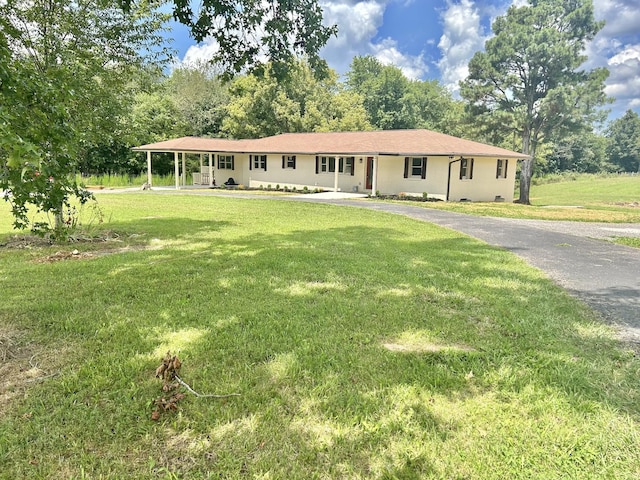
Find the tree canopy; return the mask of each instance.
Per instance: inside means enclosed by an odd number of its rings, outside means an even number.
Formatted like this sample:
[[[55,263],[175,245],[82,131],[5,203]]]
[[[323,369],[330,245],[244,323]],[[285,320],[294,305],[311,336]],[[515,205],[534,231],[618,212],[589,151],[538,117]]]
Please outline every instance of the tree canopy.
[[[522,152],[532,157],[523,162],[520,181],[520,202],[528,204],[530,185],[537,145],[547,137],[560,137],[593,121],[598,113],[596,107],[605,103],[604,84],[609,72],[602,68],[587,71],[580,69],[585,60],[584,50],[587,42],[593,39],[604,24],[595,21],[592,0],[531,0],[527,6],[511,6],[505,15],[497,18],[492,27],[495,35],[485,43],[485,52],[477,52],[469,63],[469,75],[461,84],[461,95],[468,101],[470,110],[490,129],[508,134],[513,131],[522,139]]]
[[[202,0],[196,10],[193,9],[194,3],[189,0],[172,0],[174,18],[189,28],[194,39],[199,42],[207,38],[213,38],[219,47],[211,59],[212,63],[221,66],[227,78],[245,71],[262,71],[266,64],[270,64],[271,74],[278,78],[286,77],[291,64],[300,56],[306,58],[314,72],[320,77],[327,73],[325,61],[319,56],[319,52],[331,36],[336,35],[337,26],[324,26],[322,12],[317,0],[276,0],[272,1],[252,0]],[[126,10],[138,0],[121,0]]]
[[[631,110],[627,110],[622,117],[612,122],[607,133],[609,141],[607,150],[611,163],[615,165],[619,170],[626,172],[636,172],[640,173],[640,116]]]
[[[158,33],[167,17],[146,4],[138,5],[133,13],[125,14],[114,2],[90,0],[80,3],[70,0],[8,0],[0,6],[1,88],[3,115],[10,121],[2,122],[3,140],[0,146],[0,189],[11,204],[17,229],[30,226],[36,231],[48,230],[48,223],[42,222],[30,225],[27,206],[34,205],[37,210],[54,215],[56,228],[59,232],[70,219],[63,218],[63,210],[70,196],[76,196],[84,203],[91,195],[78,185],[73,175],[83,151],[99,142],[108,144],[108,138],[122,131],[120,121],[128,106],[125,93],[135,71],[151,64],[157,65],[163,39]]]

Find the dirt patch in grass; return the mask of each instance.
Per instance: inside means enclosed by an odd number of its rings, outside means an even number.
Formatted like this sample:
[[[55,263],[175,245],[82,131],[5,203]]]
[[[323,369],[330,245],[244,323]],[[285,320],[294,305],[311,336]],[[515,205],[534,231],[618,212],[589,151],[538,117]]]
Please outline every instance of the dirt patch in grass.
[[[634,202],[616,202],[615,205],[618,206],[633,208],[640,208],[640,202],[636,201],[632,201]]]
[[[29,342],[26,334],[8,325],[1,325],[0,330],[0,415],[4,414],[9,408],[11,401],[15,398],[23,395],[30,386],[58,375],[61,366],[60,359],[66,357],[62,352],[46,350],[39,345]]]

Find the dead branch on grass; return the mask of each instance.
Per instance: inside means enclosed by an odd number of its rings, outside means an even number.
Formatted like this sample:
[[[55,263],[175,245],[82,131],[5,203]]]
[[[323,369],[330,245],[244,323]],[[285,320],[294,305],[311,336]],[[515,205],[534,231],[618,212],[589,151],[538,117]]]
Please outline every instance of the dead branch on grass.
[[[179,377],[178,373],[183,364],[177,356],[173,356],[168,351],[162,362],[155,372],[155,377],[163,379],[162,392],[167,393],[172,392],[181,386],[197,397],[202,398],[226,398],[241,395],[236,393],[219,395],[215,394],[202,394],[197,392]],[[177,403],[187,395],[179,392],[173,394],[167,398],[160,396],[155,402],[155,407],[151,416],[152,420],[158,420],[162,411],[175,411],[178,407]]]

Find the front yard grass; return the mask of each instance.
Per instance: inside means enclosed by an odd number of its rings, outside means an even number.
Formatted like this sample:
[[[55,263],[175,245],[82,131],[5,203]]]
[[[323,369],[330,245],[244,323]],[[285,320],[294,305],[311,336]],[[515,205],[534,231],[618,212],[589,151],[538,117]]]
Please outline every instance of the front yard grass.
[[[108,222],[101,227],[112,232],[109,242],[51,246],[0,247],[0,459],[0,478],[455,478],[492,479],[515,478],[638,478],[640,474],[640,362],[592,312],[512,254],[445,229],[399,216],[329,205],[224,197],[156,194],[97,195]],[[153,371],[168,350],[183,359],[181,377],[200,393],[238,393],[242,396],[218,400],[187,395],[176,411],[151,421],[154,400],[162,393]],[[5,204],[0,210],[0,244],[9,242],[10,222]]]

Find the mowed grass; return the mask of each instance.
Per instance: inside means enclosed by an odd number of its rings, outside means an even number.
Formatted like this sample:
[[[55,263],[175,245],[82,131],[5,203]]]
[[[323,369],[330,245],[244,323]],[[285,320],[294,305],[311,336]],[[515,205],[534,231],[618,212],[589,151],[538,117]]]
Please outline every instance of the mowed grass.
[[[591,311],[512,255],[451,231],[398,216],[344,207],[272,200],[152,194],[97,195],[115,241],[50,247],[0,248],[0,325],[1,371],[0,436],[0,478],[245,478],[302,479],[323,478],[438,478],[479,479],[530,478],[630,479],[640,477],[640,362]],[[164,414],[157,423],[150,419],[154,401],[162,392],[153,372],[168,349],[183,360],[181,377],[200,393],[238,393],[242,396],[223,399],[199,398],[188,393],[176,412]],[[5,204],[0,212],[0,233],[8,241],[10,221]]]
[[[509,203],[485,202],[444,202],[414,203],[427,207],[478,215],[511,218],[619,223],[640,223],[640,175],[611,177],[602,177],[583,175],[574,180],[531,186],[531,206]]]

